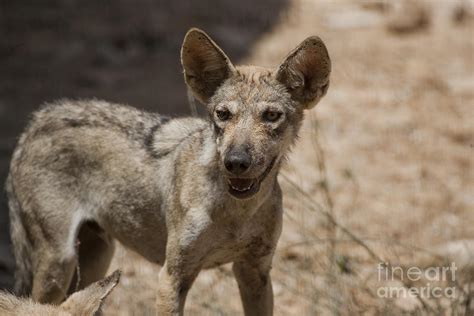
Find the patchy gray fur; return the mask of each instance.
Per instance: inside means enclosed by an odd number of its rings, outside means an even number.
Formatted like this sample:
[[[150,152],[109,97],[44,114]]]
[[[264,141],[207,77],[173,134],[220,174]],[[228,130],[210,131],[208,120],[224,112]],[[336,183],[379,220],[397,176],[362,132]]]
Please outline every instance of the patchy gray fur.
[[[168,119],[156,114],[142,112],[131,107],[94,100],[88,101],[64,100],[47,105],[34,114],[13,155],[7,187],[13,221],[12,237],[19,269],[17,273],[17,288],[31,292],[35,301],[58,303],[70,292],[78,262],[81,270],[81,288],[101,278],[108,267],[113,251],[113,240],[117,240],[152,262],[162,265],[158,283],[157,308],[160,315],[181,315],[183,311],[186,294],[200,270],[232,262],[246,315],[272,315],[273,303],[270,275],[272,257],[281,231],[282,217],[282,194],[276,178],[281,164],[297,136],[303,117],[303,111],[319,101],[326,92],[329,81],[330,61],[321,39],[308,38],[275,70],[251,66],[234,67],[219,47],[201,30],[191,29],[183,42],[182,58],[185,80],[197,99],[207,106],[209,119],[191,118]]]

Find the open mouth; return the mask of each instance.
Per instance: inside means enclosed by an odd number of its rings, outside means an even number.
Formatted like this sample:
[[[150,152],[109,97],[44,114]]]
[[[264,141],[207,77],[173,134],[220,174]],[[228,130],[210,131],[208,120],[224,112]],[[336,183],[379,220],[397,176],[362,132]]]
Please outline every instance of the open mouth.
[[[264,180],[274,166],[276,160],[276,156],[268,166],[259,178],[228,178],[228,192],[236,198],[241,199],[249,198],[255,194],[259,191],[261,182]]]
[[[235,197],[243,199],[251,196],[259,191],[260,184],[257,179],[247,178],[228,178],[229,189],[229,193]]]

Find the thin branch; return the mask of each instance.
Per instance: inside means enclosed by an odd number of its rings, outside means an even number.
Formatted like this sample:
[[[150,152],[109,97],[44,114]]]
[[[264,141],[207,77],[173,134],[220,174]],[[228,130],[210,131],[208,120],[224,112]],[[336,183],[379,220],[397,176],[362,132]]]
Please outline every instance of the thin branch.
[[[296,183],[283,173],[280,173],[283,179],[286,181],[306,199],[306,204],[310,209],[323,215],[334,225],[347,235],[359,245],[364,248],[371,257],[375,260],[386,264],[387,268],[391,268],[392,266],[389,262],[384,260],[379,256],[360,238],[353,233],[347,228],[341,224],[337,222],[333,215],[325,209],[318,203],[305,191]],[[417,295],[416,298],[425,309],[434,312],[430,305],[424,300],[421,296]],[[405,287],[409,288],[411,286],[403,280],[399,280],[404,284]]]
[[[335,219],[332,214],[323,208],[320,204],[313,200],[313,198],[306,192],[296,183],[283,173],[280,173],[281,177],[303,196],[307,199],[307,206],[314,211],[319,213],[325,216],[331,223],[335,225],[343,232],[347,235],[355,242],[365,249],[371,257],[377,261],[386,262],[382,258],[377,255],[371,248],[358,237],[348,229],[338,222]]]

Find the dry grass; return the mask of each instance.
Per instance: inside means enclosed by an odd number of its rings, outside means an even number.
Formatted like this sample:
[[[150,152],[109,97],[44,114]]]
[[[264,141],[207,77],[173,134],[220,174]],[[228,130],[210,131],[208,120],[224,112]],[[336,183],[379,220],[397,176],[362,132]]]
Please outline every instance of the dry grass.
[[[275,258],[272,275],[274,286],[276,315],[351,315],[358,314],[381,315],[399,315],[403,313],[417,315],[472,315],[474,283],[474,133],[474,25],[471,12],[458,24],[457,13],[460,9],[451,2],[435,1],[427,2],[430,23],[426,27],[401,34],[391,32],[386,23],[394,23],[389,2],[378,4],[373,1],[324,1],[294,0],[290,11],[282,16],[281,22],[255,46],[247,63],[277,65],[286,53],[306,36],[317,34],[325,40],[333,60],[333,74],[328,96],[307,116],[300,140],[293,151],[280,179],[285,195],[284,229]],[[154,296],[159,268],[120,248],[111,269],[120,268],[124,270],[121,284],[111,297],[106,312],[111,315],[154,315]],[[429,267],[456,261],[458,267],[456,284],[442,283],[438,286],[455,286],[458,294],[454,300],[418,298],[385,299],[377,296],[379,286],[426,287],[427,280],[409,284],[406,280],[378,281],[377,266],[380,260],[405,269],[412,266]],[[242,313],[236,285],[228,265],[219,269],[201,273],[189,294],[186,310],[193,315],[238,315]]]

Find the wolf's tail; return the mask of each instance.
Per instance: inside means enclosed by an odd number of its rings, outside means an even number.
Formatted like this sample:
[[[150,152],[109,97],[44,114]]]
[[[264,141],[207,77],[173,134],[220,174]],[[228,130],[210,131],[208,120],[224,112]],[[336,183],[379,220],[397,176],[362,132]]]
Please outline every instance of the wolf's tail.
[[[31,254],[32,247],[23,223],[21,212],[21,207],[16,196],[13,183],[10,175],[9,175],[6,182],[6,190],[8,199],[10,222],[10,231],[16,265],[15,270],[15,284],[14,291],[16,295],[23,296],[30,295],[32,291],[32,265]]]

